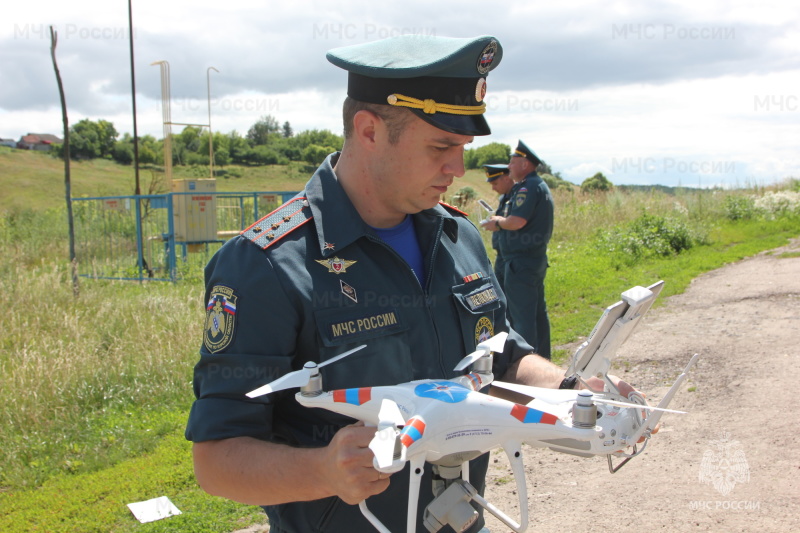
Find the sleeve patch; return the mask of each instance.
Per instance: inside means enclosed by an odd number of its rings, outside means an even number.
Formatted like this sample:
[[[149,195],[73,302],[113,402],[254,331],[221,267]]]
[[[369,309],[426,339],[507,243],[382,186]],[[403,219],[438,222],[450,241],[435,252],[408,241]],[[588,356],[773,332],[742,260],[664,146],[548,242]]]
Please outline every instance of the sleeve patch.
[[[205,347],[212,353],[217,353],[228,347],[233,339],[236,323],[236,306],[238,298],[233,289],[218,284],[212,290],[207,304],[204,340]]]

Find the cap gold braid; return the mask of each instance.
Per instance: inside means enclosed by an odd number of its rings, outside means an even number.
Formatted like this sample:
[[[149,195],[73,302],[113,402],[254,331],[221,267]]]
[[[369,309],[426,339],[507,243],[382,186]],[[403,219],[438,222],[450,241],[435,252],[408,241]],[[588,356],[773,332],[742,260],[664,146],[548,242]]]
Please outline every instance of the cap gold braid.
[[[477,106],[467,106],[438,103],[431,99],[427,99],[423,100],[398,94],[392,94],[387,97],[387,101],[390,105],[420,109],[427,114],[434,114],[437,112],[459,115],[477,115],[485,113],[486,109],[485,102]]]

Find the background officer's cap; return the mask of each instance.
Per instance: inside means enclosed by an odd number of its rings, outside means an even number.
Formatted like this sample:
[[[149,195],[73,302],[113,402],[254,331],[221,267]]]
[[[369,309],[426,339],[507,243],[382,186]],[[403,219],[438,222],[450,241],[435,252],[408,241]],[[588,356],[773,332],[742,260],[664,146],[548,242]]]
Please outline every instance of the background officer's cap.
[[[542,163],[541,159],[536,155],[534,151],[529,148],[523,141],[519,140],[518,145],[515,151],[512,155],[512,157],[524,157],[533,163],[535,167]]]
[[[509,174],[508,165],[506,164],[487,164],[483,166],[487,178],[486,182],[492,182],[494,181],[504,174]]]
[[[362,102],[405,107],[430,124],[447,132],[463,135],[489,135],[491,131],[483,115],[485,111],[486,75],[499,64],[502,57],[502,47],[494,37],[456,38],[431,36],[404,35],[378,41],[333,49],[327,53],[327,59],[335,65],[348,71],[348,96]]]

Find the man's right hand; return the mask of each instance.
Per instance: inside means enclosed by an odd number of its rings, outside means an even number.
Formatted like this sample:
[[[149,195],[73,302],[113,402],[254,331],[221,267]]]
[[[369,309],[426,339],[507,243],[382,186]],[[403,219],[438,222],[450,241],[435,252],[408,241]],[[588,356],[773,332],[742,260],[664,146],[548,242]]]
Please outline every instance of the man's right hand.
[[[329,484],[330,490],[348,504],[354,505],[369,497],[382,492],[389,486],[388,474],[383,474],[375,469],[373,465],[374,454],[368,446],[375,434],[376,428],[364,426],[363,421],[343,428],[336,432],[332,440],[326,448],[323,467],[326,471],[323,477]]]

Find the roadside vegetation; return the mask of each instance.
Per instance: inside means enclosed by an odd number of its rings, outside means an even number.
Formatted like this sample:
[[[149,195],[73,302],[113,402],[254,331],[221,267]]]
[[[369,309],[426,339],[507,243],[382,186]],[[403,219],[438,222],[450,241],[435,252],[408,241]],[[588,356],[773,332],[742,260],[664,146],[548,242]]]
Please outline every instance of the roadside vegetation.
[[[230,531],[265,519],[261,510],[206,495],[194,483],[189,443],[183,439],[184,424],[193,399],[191,380],[204,320],[200,273],[176,283],[141,283],[80,279],[80,297],[73,297],[67,260],[66,214],[57,171],[52,185],[26,206],[0,206],[0,288],[7,303],[0,322],[0,531],[147,532],[190,531],[194,533]],[[546,285],[553,340],[558,361],[563,365],[573,350],[562,347],[586,337],[605,306],[618,300],[621,290],[666,280],[661,300],[682,290],[699,274],[762,251],[775,248],[800,235],[800,180],[789,180],[777,187],[714,191],[681,189],[669,194],[657,190],[581,192],[578,187],[558,187],[554,192],[557,216]],[[306,182],[299,166],[262,167],[250,190],[296,190]],[[183,514],[148,524],[139,524],[125,504],[167,495]],[[480,171],[470,171],[461,184],[474,192],[461,206],[476,220],[482,217],[476,198],[495,200]],[[111,168],[83,174],[97,188],[115,189],[119,184],[101,178]],[[13,197],[18,192],[12,173],[1,171],[0,183]],[[34,174],[37,169],[19,167],[20,175]],[[6,155],[0,152],[0,170]]]

